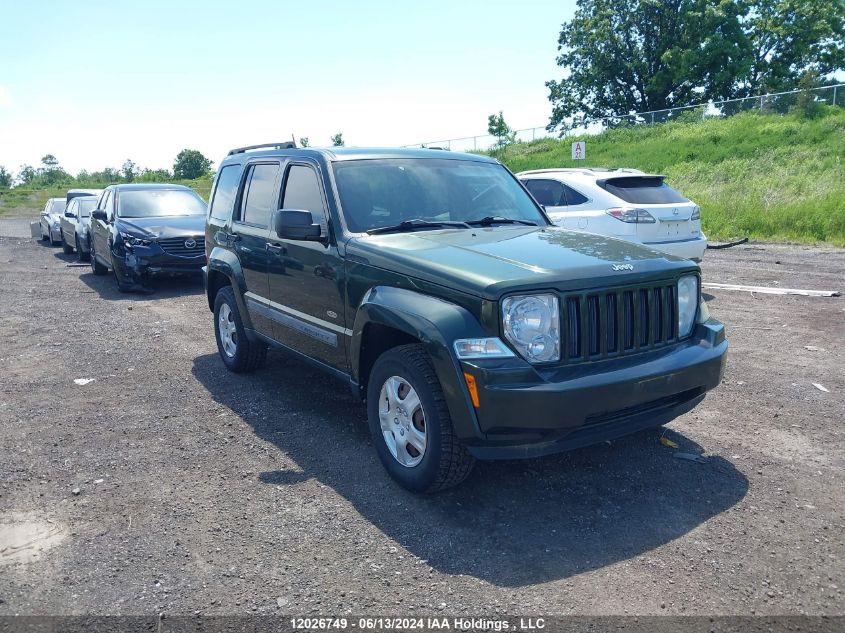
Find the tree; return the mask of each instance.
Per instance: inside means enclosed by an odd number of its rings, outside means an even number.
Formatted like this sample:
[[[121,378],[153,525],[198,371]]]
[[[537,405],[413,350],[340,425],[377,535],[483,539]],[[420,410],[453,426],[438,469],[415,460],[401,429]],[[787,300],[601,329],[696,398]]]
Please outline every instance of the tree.
[[[48,154],[41,158],[42,165],[44,165],[44,169],[49,171],[50,170],[59,169],[59,161],[53,154]]]
[[[121,174],[126,182],[133,182],[137,174],[139,173],[137,167],[134,162],[129,159],[127,159],[124,163],[121,169]]]
[[[299,142],[300,147],[306,148],[305,147],[310,147],[310,142],[308,137],[300,137]]]
[[[339,147],[344,146],[344,142],[342,133],[338,133],[332,136],[331,135],[331,140],[332,146]]]
[[[11,187],[13,179],[11,174],[4,166],[0,165],[0,189],[7,189]]]
[[[37,171],[30,165],[25,164],[21,165],[18,174],[18,180],[22,185],[26,185],[31,183],[38,175]]]
[[[663,109],[711,100],[719,100],[793,88],[807,71],[823,77],[845,67],[845,2],[841,0],[579,0],[574,18],[563,25],[560,31],[557,64],[566,70],[563,80],[546,82],[553,111],[548,129],[563,128],[580,118],[595,119]]]
[[[207,174],[210,170],[212,162],[197,150],[183,149],[177,156],[174,163],[173,172],[175,178],[180,179],[195,179]]]
[[[819,78],[845,68],[845,3],[840,0],[745,0],[748,12],[743,24],[744,33],[751,45],[751,61],[749,71],[736,92],[742,96],[793,89],[803,76],[809,73]]]
[[[497,114],[492,114],[488,116],[488,133],[497,138],[497,147],[502,148],[515,141],[515,133],[505,122],[502,111]]]
[[[730,96],[737,77],[747,73],[750,48],[739,21],[745,5],[731,0],[578,0],[578,7],[572,20],[564,24],[560,33],[557,63],[567,71],[563,80],[546,82],[553,108],[549,129],[565,125],[568,119],[579,117],[593,119],[628,113],[663,109],[708,99]]]

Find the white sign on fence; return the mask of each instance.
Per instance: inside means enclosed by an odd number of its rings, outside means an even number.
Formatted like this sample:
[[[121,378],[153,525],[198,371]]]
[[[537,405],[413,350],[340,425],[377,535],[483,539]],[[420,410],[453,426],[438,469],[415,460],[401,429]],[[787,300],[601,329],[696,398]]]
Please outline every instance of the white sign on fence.
[[[586,142],[582,141],[577,141],[572,143],[571,149],[572,155],[572,160],[580,160],[585,159],[586,147]]]

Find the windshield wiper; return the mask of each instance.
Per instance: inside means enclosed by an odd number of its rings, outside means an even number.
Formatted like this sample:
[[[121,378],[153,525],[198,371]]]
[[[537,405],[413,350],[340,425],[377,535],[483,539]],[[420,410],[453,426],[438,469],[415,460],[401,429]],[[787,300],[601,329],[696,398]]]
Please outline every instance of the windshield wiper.
[[[537,226],[537,224],[531,221],[518,219],[506,218],[498,216],[488,216],[477,220],[470,220],[466,223],[472,225],[490,226],[494,224],[519,224],[531,226]]]
[[[445,227],[471,228],[468,223],[455,221],[431,221],[420,219],[412,219],[403,221],[395,225],[373,228],[365,231],[371,235],[397,231],[405,231],[417,229]]]

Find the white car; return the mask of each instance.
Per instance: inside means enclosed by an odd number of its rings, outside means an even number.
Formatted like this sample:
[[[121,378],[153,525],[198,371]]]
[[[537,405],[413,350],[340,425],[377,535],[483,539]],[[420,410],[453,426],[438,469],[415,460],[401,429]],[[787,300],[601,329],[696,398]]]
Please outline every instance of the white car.
[[[687,259],[701,261],[708,242],[701,229],[700,208],[664,182],[664,176],[644,173],[633,169],[560,168],[520,172],[516,175],[539,203],[544,206],[552,221],[564,228],[619,238]]]
[[[60,243],[61,237],[60,219],[64,213],[67,203],[65,198],[49,198],[46,203],[40,215],[40,221],[41,238],[53,245]]]

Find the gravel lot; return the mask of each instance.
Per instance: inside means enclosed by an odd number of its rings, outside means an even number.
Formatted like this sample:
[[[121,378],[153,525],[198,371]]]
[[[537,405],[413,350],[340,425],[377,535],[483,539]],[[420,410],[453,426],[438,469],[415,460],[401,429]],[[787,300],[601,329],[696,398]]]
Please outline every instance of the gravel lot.
[[[411,496],[389,481],[370,445],[362,411],[345,386],[285,355],[271,352],[267,367],[251,377],[228,374],[218,357],[200,280],[159,282],[153,296],[120,295],[112,277],[94,277],[88,267],[68,267],[73,258],[29,239],[26,219],[0,219],[0,499],[0,614],[478,614],[843,614],[845,359],[845,299],[763,295],[709,290],[711,312],[726,323],[732,348],[724,382],[698,409],[674,422],[665,434],[686,452],[704,453],[704,464],[676,459],[656,431],[542,460],[480,464],[463,487],[432,497]],[[844,290],[845,250],[748,244],[706,254],[705,281]]]

